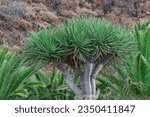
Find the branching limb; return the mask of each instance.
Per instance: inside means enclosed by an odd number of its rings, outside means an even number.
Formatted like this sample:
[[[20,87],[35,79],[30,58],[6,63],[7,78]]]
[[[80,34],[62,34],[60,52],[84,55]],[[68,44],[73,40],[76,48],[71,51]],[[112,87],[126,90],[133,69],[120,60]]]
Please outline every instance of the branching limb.
[[[109,62],[114,56],[114,54],[112,54],[108,55],[103,61],[100,61],[96,64],[91,76],[91,78],[97,79],[96,78],[96,77],[100,71],[101,71],[103,66]]]
[[[101,63],[104,65],[105,65],[116,55],[114,54],[109,54]]]
[[[70,89],[74,92],[77,97],[82,98],[83,95],[81,90],[75,85],[72,79],[72,78],[71,74],[70,74],[68,69],[65,63],[59,63],[61,64],[57,65],[58,69],[62,72],[66,80],[66,83]]]
[[[97,63],[99,64],[96,64],[91,76],[92,79],[96,79],[97,74],[102,70],[103,64],[101,63]]]
[[[103,66],[109,62],[114,56],[115,55],[111,54],[107,56],[103,61],[98,61],[100,62],[96,64],[93,71],[91,75],[91,80],[92,92],[93,98],[97,98],[95,97],[93,97],[97,95],[96,92],[96,77],[101,70],[102,70]]]
[[[96,65],[95,66],[95,67],[91,75],[91,83],[92,89],[92,93],[94,100],[96,97],[96,77],[98,73],[102,70],[103,65],[100,63]]]
[[[81,87],[81,91],[82,90],[84,95],[89,96],[93,95],[92,94],[92,90],[90,77],[92,72],[93,66],[93,64],[88,61],[86,61],[85,64],[85,66],[83,74],[81,78],[81,85],[80,83]]]
[[[91,81],[92,93],[92,98],[95,99],[96,97],[96,79],[92,78],[90,79]]]

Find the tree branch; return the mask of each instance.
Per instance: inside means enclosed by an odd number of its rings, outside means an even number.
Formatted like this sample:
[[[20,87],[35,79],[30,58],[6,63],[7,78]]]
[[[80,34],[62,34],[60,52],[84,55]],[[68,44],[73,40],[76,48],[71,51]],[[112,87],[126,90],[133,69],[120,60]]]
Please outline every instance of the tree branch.
[[[57,65],[58,69],[62,72],[66,80],[66,83],[68,86],[75,94],[77,96],[80,98],[82,98],[83,95],[81,90],[74,84],[72,80],[72,76],[71,76],[67,67],[65,63],[59,63],[61,64]]]
[[[91,80],[90,78],[91,82],[92,90],[93,99],[96,99],[96,77],[97,75],[101,70],[103,66],[100,62],[99,64],[96,64],[93,71],[91,75]]]
[[[103,66],[109,62],[114,56],[115,55],[111,54],[107,56],[103,61],[98,61],[100,62],[96,64],[93,71],[91,75],[91,80],[92,92],[93,98],[96,99],[97,95],[96,97],[97,93],[96,95],[96,77],[100,71],[101,71]]]
[[[103,66],[107,64],[114,56],[114,54],[112,54],[108,55],[103,61],[100,61],[96,64],[91,76],[92,78],[96,79],[97,74],[101,71]]]
[[[91,78],[96,79],[97,74],[102,70],[103,64],[99,63],[97,64],[96,64],[91,76]]]
[[[91,83],[90,77],[92,72],[93,66],[93,64],[87,61],[85,63],[85,69],[81,78],[81,85],[80,83],[81,87],[81,91],[82,90],[84,95],[87,96],[91,96],[92,92]]]
[[[116,55],[114,54],[110,54],[102,61],[100,62],[104,65],[105,65]]]

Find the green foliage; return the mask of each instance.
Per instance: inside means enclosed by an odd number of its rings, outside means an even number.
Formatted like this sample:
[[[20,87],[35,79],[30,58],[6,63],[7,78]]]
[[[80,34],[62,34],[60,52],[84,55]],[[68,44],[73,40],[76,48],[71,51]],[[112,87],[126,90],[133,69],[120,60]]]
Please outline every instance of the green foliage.
[[[14,99],[18,96],[22,96],[26,97],[28,94],[26,90],[27,89],[22,89],[22,83],[31,77],[36,70],[32,67],[27,67],[23,66],[23,57],[19,56],[16,56],[12,53],[7,50],[9,49],[6,49],[0,48],[0,99]]]
[[[117,66],[118,65],[113,65],[112,69],[115,71],[115,74],[105,73],[102,75],[98,77],[98,80],[104,84],[102,84],[105,88],[105,90],[103,90],[103,94],[107,92],[107,93],[111,95],[102,95],[104,96],[100,98],[102,98],[121,99],[149,99],[150,95],[150,60],[149,62],[150,58],[150,27],[149,22],[143,23],[140,22],[134,29],[136,40],[135,40],[138,50],[136,54],[131,55],[128,59],[124,60],[123,59],[123,63]],[[110,89],[109,91],[106,89]]]
[[[34,58],[34,60],[30,62],[33,64],[32,62],[36,62],[35,63],[38,61],[38,62],[43,64],[43,62],[52,61],[53,61],[57,60],[58,56],[57,58],[57,47],[56,43],[57,44],[53,37],[54,34],[55,36],[55,30],[53,29],[52,28],[50,32],[49,30],[51,29],[47,30],[42,30],[39,32],[32,35],[32,37],[30,37],[26,43],[25,49],[26,51],[25,50],[25,54],[28,59],[29,60],[30,60]]]
[[[142,85],[141,92],[144,97],[144,95],[149,96],[150,94],[149,87],[150,89],[150,50],[149,52],[150,48],[150,21],[148,22],[141,22],[136,26],[135,27],[136,42],[138,46],[139,53],[136,57],[136,61],[135,65],[136,69],[136,79],[138,82],[142,82],[143,87]]]
[[[94,58],[96,57],[94,56],[99,56],[99,58],[104,58],[102,57],[106,56],[111,53],[118,55],[123,55],[131,50],[132,50],[134,44],[133,43],[132,37],[133,37],[129,30],[120,26],[117,26],[105,21],[98,19],[95,18],[91,19],[81,17],[79,18],[75,18],[66,22],[58,27],[52,27],[49,29],[40,31],[32,35],[26,42],[24,48],[24,53],[27,57],[27,61],[31,61],[32,64],[39,62],[40,63],[47,62],[45,63],[51,62],[55,64],[56,63],[61,60],[66,60],[69,58],[83,62],[86,60],[90,60]]]
[[[134,27],[134,30],[136,38],[136,43],[138,47],[139,52],[144,56],[148,63],[149,62],[150,64],[150,50],[149,52],[150,48],[150,20],[149,22],[145,22],[145,23],[140,22],[137,26]]]
[[[74,99],[75,97],[74,93],[67,87],[65,82],[64,77],[58,70],[53,70],[52,73],[48,73],[48,74],[40,72],[41,71],[37,72],[37,69],[34,67],[28,67],[24,66],[24,60],[22,56],[16,56],[11,52],[8,51],[8,49],[5,49],[1,48],[0,51],[0,99],[2,100],[6,100],[6,99],[10,100],[19,99],[33,100],[31,99],[42,100],[50,99],[53,100],[59,100]],[[75,78],[75,82],[78,83],[78,78]]]
[[[33,100],[31,99],[38,100],[70,100],[75,98],[75,96],[73,92],[69,89],[68,88],[65,82],[64,77],[58,70],[53,70],[52,73],[50,73],[44,74],[46,73],[39,72],[35,74],[34,78],[30,79],[26,82],[24,84],[24,88],[28,90],[29,92],[29,94],[27,98],[24,99]],[[75,79],[76,81],[74,82],[78,83],[77,78]]]
[[[136,99],[140,98],[136,95],[140,95],[138,91],[140,90],[140,88],[141,84],[139,83],[134,82],[129,76],[130,74],[129,75],[127,71],[128,67],[127,69],[124,65],[114,65],[110,68],[116,73],[114,74],[112,74],[104,72],[100,75],[97,78],[97,80],[101,83],[97,85],[99,86],[97,87],[104,87],[101,93],[100,99],[125,99],[123,100],[128,99]]]

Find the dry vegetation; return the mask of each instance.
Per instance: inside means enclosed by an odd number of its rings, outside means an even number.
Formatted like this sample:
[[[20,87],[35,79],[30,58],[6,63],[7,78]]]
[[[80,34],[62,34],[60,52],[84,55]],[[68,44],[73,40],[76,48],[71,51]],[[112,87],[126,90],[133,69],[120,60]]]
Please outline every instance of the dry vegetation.
[[[0,45],[4,45],[15,51],[20,52],[21,49],[20,46],[24,41],[31,33],[40,29],[44,29],[51,25],[57,25],[69,18],[76,17],[74,16],[84,15],[88,16],[93,17],[105,18],[114,22],[118,22],[122,24],[124,24],[128,26],[133,26],[133,24],[140,20],[139,19],[139,18],[144,19],[150,19],[150,1],[148,0],[0,0]]]

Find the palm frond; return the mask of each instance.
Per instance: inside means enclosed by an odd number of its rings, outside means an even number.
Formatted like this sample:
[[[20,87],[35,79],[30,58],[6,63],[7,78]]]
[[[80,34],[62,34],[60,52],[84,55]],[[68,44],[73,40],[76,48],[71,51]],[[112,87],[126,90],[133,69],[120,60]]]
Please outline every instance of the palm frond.
[[[23,82],[28,79],[38,70],[33,67],[27,67],[23,66],[23,64],[24,60],[22,56],[16,56],[10,52],[6,49],[0,48],[0,54],[1,58],[0,63],[0,99],[15,99],[17,95],[13,95],[16,94],[18,94],[17,91],[22,89],[20,89],[20,88]],[[22,92],[18,93],[21,94],[21,93]]]

